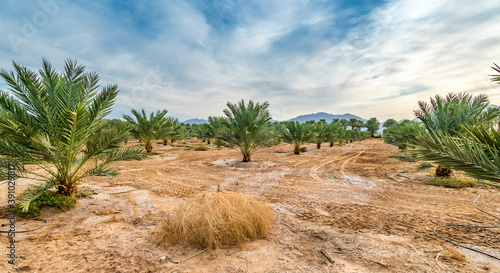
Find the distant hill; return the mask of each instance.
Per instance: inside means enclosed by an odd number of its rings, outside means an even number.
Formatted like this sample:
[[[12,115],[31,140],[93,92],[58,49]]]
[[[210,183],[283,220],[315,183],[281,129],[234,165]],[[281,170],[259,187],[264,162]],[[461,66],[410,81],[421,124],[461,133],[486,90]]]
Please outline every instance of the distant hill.
[[[298,116],[287,121],[298,121],[302,123],[312,120],[317,121],[321,121],[319,120],[324,119],[328,122],[330,122],[334,119],[344,119],[348,120],[352,118],[353,118],[366,122],[367,120],[355,115],[348,113],[347,113],[340,115],[336,115],[323,112],[320,112],[316,113]],[[195,119],[190,119],[183,121],[183,123],[188,124],[201,124],[208,123],[208,120],[204,119],[194,118]],[[272,119],[269,121],[274,122],[279,122],[279,121]]]
[[[196,118],[192,119],[190,119],[183,121],[183,123],[188,124],[201,124],[208,123],[208,120]]]
[[[312,120],[317,121],[321,121],[319,120],[324,119],[328,122],[330,122],[334,119],[344,119],[348,120],[352,118],[353,118],[366,122],[367,120],[355,115],[348,113],[346,113],[342,115],[336,115],[323,112],[319,112],[314,114],[301,115],[291,119],[288,121],[298,121],[302,123]]]

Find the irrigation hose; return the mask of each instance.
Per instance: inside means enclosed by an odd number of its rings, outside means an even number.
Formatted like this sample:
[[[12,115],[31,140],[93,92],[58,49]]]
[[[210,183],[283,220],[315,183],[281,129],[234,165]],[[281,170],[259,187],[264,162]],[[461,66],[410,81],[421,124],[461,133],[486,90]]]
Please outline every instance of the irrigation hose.
[[[156,184],[143,187],[127,191],[125,191],[112,193],[110,193],[114,195],[119,194],[127,193],[141,190],[157,186],[170,182],[171,182],[175,179],[173,179],[169,180]],[[176,179],[181,178],[188,176],[189,175],[185,175],[175,178]]]
[[[474,225],[456,224],[444,224],[446,225],[441,225],[434,228],[434,233],[440,238],[448,242],[460,247],[482,254],[497,260],[500,260],[500,258],[488,253],[462,245],[458,243],[445,238],[437,233],[437,230],[442,227],[450,227],[454,226],[459,227],[482,228],[500,228],[500,225],[492,226],[478,226]],[[480,197],[479,193],[475,193],[479,196],[473,201],[473,205],[480,211],[488,215],[500,220],[500,218],[479,208],[476,204],[476,202]]]
[[[23,233],[32,232],[43,228],[47,225],[47,221],[43,219],[33,218],[29,219],[25,219],[28,220],[40,221],[44,222],[43,226],[33,229],[29,230],[17,231],[0,231],[0,233]]]

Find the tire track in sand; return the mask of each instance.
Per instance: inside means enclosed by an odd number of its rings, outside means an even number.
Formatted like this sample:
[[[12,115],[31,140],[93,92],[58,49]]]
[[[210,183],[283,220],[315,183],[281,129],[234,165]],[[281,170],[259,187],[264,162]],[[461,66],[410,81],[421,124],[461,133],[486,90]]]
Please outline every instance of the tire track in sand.
[[[346,154],[350,152],[348,151],[347,151],[339,155],[340,158],[330,159],[322,161],[321,163],[315,166],[311,167],[310,171],[309,169],[309,174],[312,179],[319,182],[324,182],[324,178],[323,180],[317,173],[318,170],[324,166],[338,161],[338,163],[342,163],[340,167],[340,173],[342,176],[346,176],[345,169],[345,165],[352,160],[355,160],[368,149],[373,145],[368,146],[370,147],[366,147],[354,155],[342,157]]]

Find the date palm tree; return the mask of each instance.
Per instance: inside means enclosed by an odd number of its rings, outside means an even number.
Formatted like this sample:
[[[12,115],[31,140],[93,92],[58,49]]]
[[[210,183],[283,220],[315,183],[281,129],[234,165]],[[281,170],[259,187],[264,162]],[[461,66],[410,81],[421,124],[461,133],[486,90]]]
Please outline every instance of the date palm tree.
[[[490,102],[487,95],[481,94],[475,97],[465,93],[449,93],[445,98],[438,95],[431,99],[430,104],[423,101],[418,101],[419,109],[414,111],[416,117],[419,118],[424,126],[430,134],[442,132],[452,136],[456,136],[463,131],[463,125],[482,124],[486,124],[498,118],[500,114],[499,108],[494,107],[489,107]],[[436,170],[435,176],[441,176],[448,177],[451,173],[449,166],[440,164]]]
[[[312,139],[316,144],[317,145],[317,149],[321,149],[321,144],[326,141],[329,137],[331,133],[331,128],[328,123],[321,121],[313,124],[311,129],[313,133]]]
[[[267,123],[271,118],[267,109],[269,106],[269,102],[259,103],[254,103],[251,99],[247,104],[242,100],[236,104],[234,104],[229,102],[226,104],[228,108],[223,110],[226,117],[224,120],[224,130],[222,131],[221,138],[228,146],[241,152],[243,158],[242,162],[250,162],[252,153],[258,149],[263,147],[270,146],[272,142],[272,138],[269,127]]]
[[[298,120],[294,122],[288,122],[283,133],[281,138],[284,142],[292,144],[294,147],[294,154],[300,154],[300,149],[302,145],[308,143],[312,140],[313,136],[313,132],[311,129],[311,125],[299,123]]]
[[[346,129],[344,125],[343,125],[338,121],[334,121],[329,124],[330,128],[330,133],[327,139],[330,145],[330,147],[333,147],[335,142],[341,142],[343,141],[345,137],[345,133]]]
[[[370,135],[373,139],[374,136],[374,132],[375,134],[378,129],[380,124],[380,122],[375,118],[371,118],[371,119],[367,121],[366,125],[370,133]]]
[[[184,124],[179,122],[178,119],[174,119],[171,132],[169,135],[169,137],[172,143],[175,141],[182,140],[188,137],[189,133],[188,132],[188,127]]]
[[[407,121],[409,120],[397,123],[390,126],[384,131],[383,138],[384,142],[389,144],[394,145],[403,150],[408,148],[408,145],[416,144],[416,137],[418,134],[422,134],[426,132],[426,130],[421,123],[414,121]]]
[[[171,128],[171,124],[169,120],[164,116],[167,114],[167,110],[159,110],[155,113],[153,112],[148,116],[143,108],[140,112],[132,108],[131,112],[133,115],[133,117],[128,115],[123,115],[123,118],[131,124],[133,125],[132,134],[134,137],[144,143],[145,147],[145,151],[149,154],[153,151],[153,143],[159,139],[163,139],[167,135]]]
[[[173,141],[180,136],[182,127],[179,122],[177,118],[169,117],[165,117],[166,121],[166,123],[163,127],[163,132],[162,134],[164,135],[162,141],[163,141],[163,145],[167,145],[168,144],[168,140],[171,140],[171,142],[175,142]]]
[[[223,145],[223,140],[221,139],[223,130],[224,130],[224,117],[217,117],[209,116],[208,119],[209,122],[207,126],[207,136],[209,136],[209,138],[213,138],[215,144],[218,149],[221,149]]]
[[[197,125],[194,131],[195,136],[200,140],[204,141],[203,142],[207,141],[207,144],[211,145],[210,138],[210,131],[209,124],[206,123]]]
[[[358,127],[359,123],[359,122],[360,121],[355,118],[350,118],[346,124],[349,126],[351,126],[351,130],[354,130],[355,127]]]
[[[13,61],[14,71],[0,70],[0,75],[6,82],[9,87],[9,93],[0,92],[0,130],[4,136],[0,140],[0,154],[13,162],[18,162],[20,166],[16,175],[40,182],[21,194],[20,206],[26,212],[32,201],[48,190],[56,188],[59,194],[76,197],[78,184],[84,177],[95,175],[112,175],[118,173],[115,169],[108,167],[109,163],[120,160],[142,159],[147,155],[136,148],[120,148],[132,127],[128,126],[110,127],[105,118],[110,112],[118,92],[118,85],[109,85],[99,90],[99,75],[94,72],[85,72],[85,67],[72,60],[66,60],[63,73],[56,71],[48,61],[44,59],[40,70],[36,72]],[[32,164],[43,170],[35,172],[22,168],[22,164]]]
[[[394,119],[390,119],[386,120],[383,124],[383,127],[388,128],[394,125],[398,124],[398,122]]]

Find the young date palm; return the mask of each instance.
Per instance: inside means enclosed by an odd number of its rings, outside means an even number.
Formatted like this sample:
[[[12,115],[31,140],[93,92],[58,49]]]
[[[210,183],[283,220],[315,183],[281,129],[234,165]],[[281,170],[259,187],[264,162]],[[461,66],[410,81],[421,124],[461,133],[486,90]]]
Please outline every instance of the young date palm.
[[[342,142],[345,136],[346,127],[343,125],[338,121],[334,121],[329,124],[330,128],[330,133],[327,139],[330,145],[330,147],[333,147],[335,142],[338,141],[338,142]]]
[[[414,111],[416,117],[420,119],[429,133],[435,133],[442,132],[454,136],[463,131],[463,125],[480,124],[486,124],[496,119],[500,114],[499,108],[490,108],[489,105],[490,102],[487,95],[483,94],[474,97],[465,93],[449,93],[445,98],[438,95],[431,99],[430,104],[419,100],[419,109]],[[442,176],[446,177],[450,175],[451,171],[447,165],[439,165],[435,172],[436,176]]]
[[[426,129],[419,122],[413,121],[404,121],[401,123],[396,123],[390,126],[384,131],[383,138],[384,142],[389,144],[394,145],[403,150],[408,148],[408,145],[414,144],[416,141],[416,135],[421,134],[426,132]]]
[[[114,161],[120,160],[143,159],[146,155],[138,149],[120,147],[126,138],[131,126],[110,127],[105,119],[110,112],[118,91],[116,85],[109,85],[98,92],[99,75],[94,72],[85,73],[84,66],[78,65],[76,61],[67,60],[62,73],[57,72],[45,58],[42,67],[37,73],[13,61],[14,71],[0,70],[0,75],[6,82],[9,87],[9,93],[0,92],[0,107],[2,111],[0,118],[0,130],[4,136],[0,139],[0,154],[10,161],[19,163],[18,176],[37,181],[41,184],[32,187],[21,195],[21,208],[26,212],[32,201],[48,190],[56,188],[59,194],[75,197],[77,193],[77,187],[82,178],[94,175],[114,175],[117,171],[107,166]],[[22,164],[34,164],[43,172],[35,172],[22,168]]]
[[[286,123],[286,127],[282,135],[282,139],[284,142],[292,144],[294,147],[294,154],[300,154],[300,149],[302,145],[310,142],[313,136],[313,133],[309,124],[303,124],[297,121],[293,122]]]
[[[224,120],[224,129],[221,135],[221,139],[226,142],[228,146],[241,152],[243,158],[242,162],[250,162],[252,153],[259,148],[268,146],[272,143],[272,138],[267,123],[271,118],[267,109],[269,106],[269,102],[259,103],[254,103],[251,99],[247,104],[242,100],[236,104],[228,102],[227,105],[228,108],[223,110],[226,117]]]
[[[222,135],[221,135],[224,128],[224,117],[215,117],[209,116],[208,119],[207,131],[207,135],[209,138],[213,138],[216,145],[218,149],[222,149],[223,142],[221,138]]]
[[[143,142],[145,146],[145,150],[148,154],[152,152],[154,142],[159,139],[163,139],[168,133],[171,129],[171,123],[169,119],[165,118],[166,113],[167,115],[167,110],[157,111],[156,113],[152,112],[148,117],[143,108],[140,112],[134,109],[131,110],[134,117],[127,115],[123,115],[124,119],[134,126],[132,132],[133,136],[137,139]]]
[[[177,139],[180,138],[183,133],[182,131],[183,127],[182,126],[179,122],[177,118],[170,117],[166,117],[166,122],[165,126],[163,126],[164,130],[163,131],[163,136],[164,134],[162,141],[163,141],[163,145],[167,145],[168,144],[168,140],[172,140],[170,141],[173,142]]]
[[[331,132],[331,128],[328,123],[324,122],[325,121],[321,121],[313,124],[311,129],[313,133],[312,140],[316,143],[317,147],[317,149],[321,149],[321,144],[327,140],[330,136]]]

